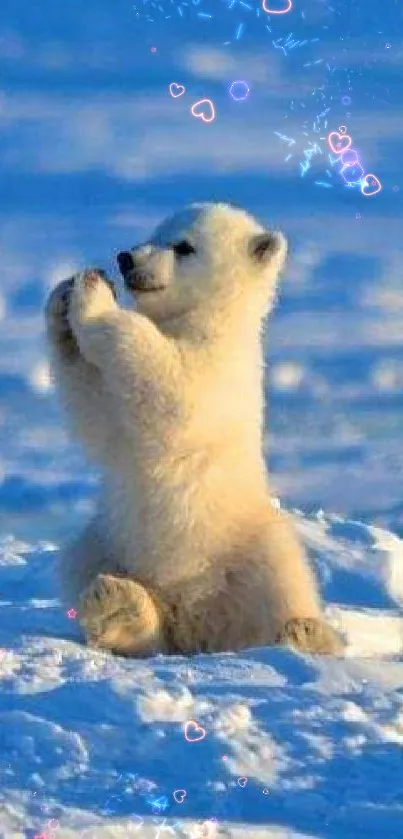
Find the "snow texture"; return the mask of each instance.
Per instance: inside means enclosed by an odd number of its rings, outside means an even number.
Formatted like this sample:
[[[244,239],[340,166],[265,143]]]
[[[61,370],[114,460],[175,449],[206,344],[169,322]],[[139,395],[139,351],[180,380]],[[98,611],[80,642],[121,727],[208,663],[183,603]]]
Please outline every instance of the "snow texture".
[[[0,661],[1,835],[15,838],[36,836],[97,838],[135,836],[146,839],[231,837],[257,839],[296,837],[401,837],[403,816],[401,785],[403,714],[403,620],[398,611],[403,602],[402,541],[384,530],[321,514],[309,518],[296,513],[298,528],[317,567],[331,622],[344,633],[348,644],[345,659],[307,657],[279,648],[248,649],[242,653],[126,660],[83,646],[73,608],[63,614],[58,601],[57,576],[58,546],[49,542],[27,544],[6,536],[1,543]]]

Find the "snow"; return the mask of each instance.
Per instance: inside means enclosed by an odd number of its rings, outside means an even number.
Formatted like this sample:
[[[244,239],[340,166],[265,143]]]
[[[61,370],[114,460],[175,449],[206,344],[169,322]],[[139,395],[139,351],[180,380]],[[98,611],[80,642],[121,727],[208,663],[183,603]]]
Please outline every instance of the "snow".
[[[403,742],[403,620],[398,609],[403,600],[402,541],[386,531],[321,513],[308,517],[296,512],[296,524],[315,562],[331,623],[343,633],[348,643],[345,658],[304,657],[286,649],[249,649],[240,653],[126,660],[83,646],[76,620],[60,609],[57,580],[58,546],[50,542],[30,544],[5,536],[1,543],[0,660],[1,824],[4,836],[21,837],[53,833],[58,837],[193,837],[313,837],[402,836],[401,753]]]

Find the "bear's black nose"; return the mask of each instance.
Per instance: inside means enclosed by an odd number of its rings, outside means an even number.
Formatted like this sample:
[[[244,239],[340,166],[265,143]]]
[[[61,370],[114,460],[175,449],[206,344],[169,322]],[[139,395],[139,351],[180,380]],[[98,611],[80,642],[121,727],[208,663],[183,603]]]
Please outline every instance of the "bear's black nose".
[[[123,276],[133,269],[134,265],[134,260],[132,254],[129,252],[120,252],[117,256],[117,261],[121,272]]]

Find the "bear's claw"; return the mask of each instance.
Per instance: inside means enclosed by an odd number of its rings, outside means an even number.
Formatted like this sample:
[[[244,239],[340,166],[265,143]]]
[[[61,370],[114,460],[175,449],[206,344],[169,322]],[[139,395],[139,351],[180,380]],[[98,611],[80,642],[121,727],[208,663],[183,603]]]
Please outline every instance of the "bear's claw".
[[[94,268],[83,271],[82,278],[83,284],[86,288],[91,289],[95,288],[99,281],[105,283],[110,289],[112,293],[115,300],[117,300],[117,296],[115,284],[109,278],[106,273],[103,269]]]

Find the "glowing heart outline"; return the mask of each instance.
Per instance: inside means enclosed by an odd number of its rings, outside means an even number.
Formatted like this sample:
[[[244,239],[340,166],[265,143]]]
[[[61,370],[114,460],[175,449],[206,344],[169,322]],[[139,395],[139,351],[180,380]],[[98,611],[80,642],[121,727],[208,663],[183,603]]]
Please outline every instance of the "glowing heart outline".
[[[172,82],[169,86],[169,91],[171,96],[176,99],[183,95],[186,91],[186,89],[184,85],[176,83],[177,82]],[[174,89],[176,89],[180,91],[181,92],[174,93]]]
[[[237,783],[239,787],[244,788],[245,788],[248,780],[247,777],[243,776],[242,776],[237,779]]]
[[[176,803],[181,804],[185,799],[187,795],[187,791],[184,789],[178,789],[174,791],[173,796],[174,799]]]
[[[206,733],[205,729],[201,726],[194,720],[187,720],[185,727],[185,739],[189,742],[198,742],[202,740],[206,737]],[[191,728],[196,732],[201,732],[201,735],[197,737],[189,737],[189,731]]]
[[[379,193],[382,189],[381,183],[377,177],[372,173],[368,173],[361,179],[361,193],[366,197],[370,197]],[[374,190],[368,192],[368,189],[371,190],[371,186],[368,182],[369,177],[373,179],[378,187]]]
[[[347,134],[340,134],[337,130],[329,133],[327,140],[330,148],[333,153],[337,155],[341,155],[347,151],[350,147],[352,143],[352,138]],[[333,146],[333,138],[337,137],[339,141],[338,146],[343,146],[342,148]],[[342,144],[344,140],[344,145]]]
[[[278,10],[268,9],[266,6],[266,0],[262,0],[262,10],[268,14],[275,14],[280,15],[288,13],[292,8],[293,5],[292,0],[286,0],[287,6],[286,8],[282,10]]]
[[[203,122],[208,123],[212,122],[215,118],[215,111],[213,102],[209,99],[205,98],[195,103],[191,106],[190,110],[193,116],[197,119],[201,119]],[[205,115],[203,111],[196,112],[197,106],[208,104],[211,110],[211,115],[208,119]]]

